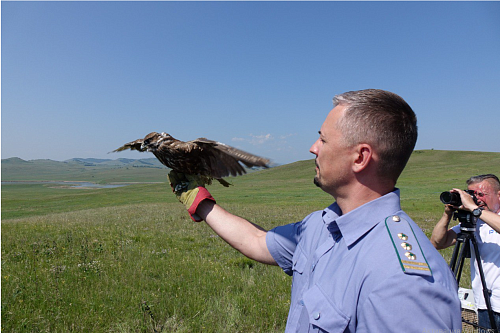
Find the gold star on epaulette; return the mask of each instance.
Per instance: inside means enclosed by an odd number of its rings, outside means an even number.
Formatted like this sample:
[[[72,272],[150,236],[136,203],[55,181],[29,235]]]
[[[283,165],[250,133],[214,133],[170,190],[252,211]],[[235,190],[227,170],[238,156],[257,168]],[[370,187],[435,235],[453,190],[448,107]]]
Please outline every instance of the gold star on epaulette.
[[[409,222],[397,214],[386,218],[385,223],[387,229],[403,272],[407,274],[415,274],[432,276],[432,273],[416,237]]]

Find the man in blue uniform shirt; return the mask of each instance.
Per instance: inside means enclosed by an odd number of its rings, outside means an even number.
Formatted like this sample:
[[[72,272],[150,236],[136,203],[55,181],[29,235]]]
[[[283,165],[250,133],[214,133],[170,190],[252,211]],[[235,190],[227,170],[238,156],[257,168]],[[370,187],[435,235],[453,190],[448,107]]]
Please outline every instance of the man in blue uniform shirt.
[[[334,107],[328,115],[319,132],[319,138],[309,150],[316,156],[316,175],[313,183],[335,198],[335,203],[322,211],[314,212],[300,222],[278,227],[268,231],[226,211],[218,205],[202,184],[197,183],[198,177],[172,173],[168,177],[174,189],[182,181],[188,181],[190,186],[175,193],[196,221],[204,220],[220,236],[236,249],[248,257],[263,263],[280,266],[286,273],[293,276],[291,302],[286,332],[457,332],[461,330],[461,315],[456,282],[446,263],[417,225],[401,210],[399,192],[395,185],[413,150],[417,137],[416,117],[409,105],[400,97],[387,91],[370,89],[341,94],[334,98]]]

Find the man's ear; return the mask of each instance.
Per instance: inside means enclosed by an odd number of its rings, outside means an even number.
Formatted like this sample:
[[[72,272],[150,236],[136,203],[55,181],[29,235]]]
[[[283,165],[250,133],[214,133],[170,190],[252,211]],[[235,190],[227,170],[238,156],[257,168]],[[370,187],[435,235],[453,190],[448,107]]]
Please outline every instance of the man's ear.
[[[371,146],[367,144],[359,144],[354,151],[355,157],[355,159],[353,165],[353,171],[355,172],[359,172],[366,169],[373,160],[374,156],[373,155],[373,150]]]

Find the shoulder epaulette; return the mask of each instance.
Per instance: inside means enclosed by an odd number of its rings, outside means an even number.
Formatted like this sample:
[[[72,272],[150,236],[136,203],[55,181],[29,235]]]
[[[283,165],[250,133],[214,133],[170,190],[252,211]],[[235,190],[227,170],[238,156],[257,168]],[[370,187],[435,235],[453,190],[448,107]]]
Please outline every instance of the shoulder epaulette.
[[[405,274],[415,274],[428,276],[432,276],[432,272],[429,266],[420,246],[411,226],[408,221],[397,215],[393,215],[386,218],[385,223],[387,229],[394,247],[402,269]]]

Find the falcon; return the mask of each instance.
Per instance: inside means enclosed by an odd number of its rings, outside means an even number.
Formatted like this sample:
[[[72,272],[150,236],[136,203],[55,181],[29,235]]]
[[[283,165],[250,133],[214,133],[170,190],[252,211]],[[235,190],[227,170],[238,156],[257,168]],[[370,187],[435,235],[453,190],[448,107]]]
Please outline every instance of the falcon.
[[[153,132],[145,136],[144,139],[140,139],[127,143],[112,152],[118,152],[129,149],[143,152],[145,151],[152,152],[159,161],[164,165],[174,170],[185,174],[198,175],[203,176],[204,181],[209,185],[214,178],[227,188],[230,184],[221,178],[225,177],[241,175],[247,173],[243,166],[250,167],[261,167],[268,168],[269,160],[243,151],[222,143],[203,138],[199,138],[191,141],[181,141],[164,132],[161,133]]]

